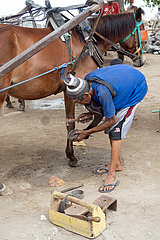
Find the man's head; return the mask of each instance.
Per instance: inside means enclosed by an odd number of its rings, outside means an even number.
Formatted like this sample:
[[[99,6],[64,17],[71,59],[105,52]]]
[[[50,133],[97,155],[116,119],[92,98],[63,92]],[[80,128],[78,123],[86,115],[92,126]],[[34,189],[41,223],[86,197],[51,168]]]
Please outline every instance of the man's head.
[[[113,0],[107,0],[107,4],[110,5],[113,3]]]
[[[91,101],[91,97],[89,92],[90,88],[90,86],[88,82],[87,81],[80,78],[74,77],[73,75],[69,74],[68,74],[66,78],[64,80],[65,85],[67,86],[66,89],[67,94],[68,98],[77,99],[77,102],[81,104],[86,104],[90,102]]]
[[[130,5],[131,5],[135,2],[133,0],[129,0]]]

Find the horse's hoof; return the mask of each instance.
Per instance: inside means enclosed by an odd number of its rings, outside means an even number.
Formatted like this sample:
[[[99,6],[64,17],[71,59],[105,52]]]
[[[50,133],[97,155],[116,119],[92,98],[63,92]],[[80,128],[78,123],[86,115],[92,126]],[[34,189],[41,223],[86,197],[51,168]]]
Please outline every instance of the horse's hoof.
[[[22,105],[20,105],[19,108],[19,110],[24,112],[25,111],[25,107]]]
[[[80,166],[80,162],[77,160],[73,161],[69,160],[68,163],[69,166],[72,167],[79,167]]]
[[[0,197],[6,189],[6,186],[2,183],[0,181]]]
[[[5,105],[9,108],[13,108],[15,107],[11,104],[7,104]]]

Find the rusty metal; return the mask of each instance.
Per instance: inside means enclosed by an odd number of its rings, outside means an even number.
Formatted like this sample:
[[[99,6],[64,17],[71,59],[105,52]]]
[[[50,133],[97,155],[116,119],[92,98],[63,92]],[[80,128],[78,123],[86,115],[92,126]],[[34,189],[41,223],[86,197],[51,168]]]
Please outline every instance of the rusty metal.
[[[73,190],[77,189],[84,186],[83,183],[82,184],[74,187],[67,188],[61,191],[61,193],[63,193]]]
[[[93,204],[98,205],[99,205],[103,212],[106,214],[106,210],[109,209],[115,211],[117,211],[117,200],[113,198],[103,195],[101,196],[94,201]]]

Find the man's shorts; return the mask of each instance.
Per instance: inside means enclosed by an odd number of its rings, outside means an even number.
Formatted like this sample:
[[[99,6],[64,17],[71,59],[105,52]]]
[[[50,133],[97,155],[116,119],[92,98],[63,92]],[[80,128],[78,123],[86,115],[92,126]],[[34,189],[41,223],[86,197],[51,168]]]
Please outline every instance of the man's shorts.
[[[126,138],[126,136],[131,126],[137,105],[133,105],[135,106],[128,107],[120,110],[116,113],[116,117],[117,123],[109,129],[108,134],[109,132],[109,138],[113,140],[120,140]]]

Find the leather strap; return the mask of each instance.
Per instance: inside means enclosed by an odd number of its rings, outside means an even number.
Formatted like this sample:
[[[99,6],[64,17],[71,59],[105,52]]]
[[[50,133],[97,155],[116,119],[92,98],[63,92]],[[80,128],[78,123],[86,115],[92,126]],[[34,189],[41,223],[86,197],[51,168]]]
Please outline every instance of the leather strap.
[[[90,78],[88,79],[87,80],[87,81],[94,82],[104,85],[108,88],[112,95],[112,97],[115,97],[116,95],[116,93],[112,86],[107,82],[103,80],[96,78],[98,79],[94,78]]]

